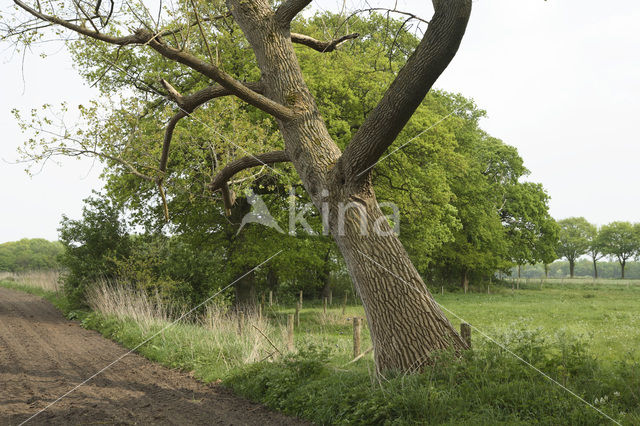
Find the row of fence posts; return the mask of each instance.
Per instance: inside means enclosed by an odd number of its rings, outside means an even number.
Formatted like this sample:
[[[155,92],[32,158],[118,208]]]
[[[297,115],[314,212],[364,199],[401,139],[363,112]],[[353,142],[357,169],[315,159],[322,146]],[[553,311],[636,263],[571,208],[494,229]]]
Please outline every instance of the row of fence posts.
[[[294,337],[294,329],[300,327],[300,314],[303,302],[303,291],[300,291],[294,314],[288,314],[287,319],[287,347],[289,351],[295,350]],[[363,318],[355,316],[352,318],[353,332],[353,361],[357,360],[371,350],[367,350],[364,354],[361,350],[361,337]],[[460,335],[470,349],[471,347],[471,326],[464,322],[460,324]],[[245,316],[244,312],[238,312],[237,316],[238,320],[238,334],[242,335],[244,330]],[[332,300],[330,291],[329,297],[323,297],[323,311],[326,315],[327,304],[331,304]],[[345,292],[342,308],[342,314],[345,314],[348,294]],[[262,319],[262,306],[264,303],[264,294],[261,302],[258,307],[258,316]],[[273,294],[271,290],[269,293],[269,303],[272,307],[273,299]],[[444,294],[444,287],[442,291]]]

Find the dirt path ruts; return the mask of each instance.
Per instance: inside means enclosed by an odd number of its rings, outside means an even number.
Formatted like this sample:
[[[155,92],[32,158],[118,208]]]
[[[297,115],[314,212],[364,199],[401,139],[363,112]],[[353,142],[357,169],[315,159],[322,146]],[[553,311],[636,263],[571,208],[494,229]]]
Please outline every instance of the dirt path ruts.
[[[33,419],[27,424],[152,424],[297,425],[306,423],[274,412],[236,396],[221,387],[205,385],[179,372],[162,367],[134,354],[130,354],[114,365]],[[48,302],[34,296],[0,287],[0,425],[19,424],[127,352],[124,348],[92,331],[83,329],[76,323],[67,320]]]

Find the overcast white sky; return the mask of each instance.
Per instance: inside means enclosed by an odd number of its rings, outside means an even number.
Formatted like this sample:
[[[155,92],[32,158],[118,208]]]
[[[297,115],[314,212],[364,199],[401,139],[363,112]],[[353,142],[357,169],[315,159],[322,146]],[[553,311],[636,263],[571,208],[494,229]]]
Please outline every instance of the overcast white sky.
[[[457,56],[437,84],[437,88],[464,93],[489,113],[482,126],[493,135],[518,148],[532,174],[530,179],[542,183],[551,195],[551,211],[554,217],[583,216],[594,223],[603,224],[615,220],[640,221],[640,189],[636,176],[640,168],[640,141],[636,130],[640,107],[640,2],[632,0],[600,1],[590,0],[476,0],[465,39]],[[13,107],[25,110],[47,103],[56,104],[64,100],[73,106],[88,101],[95,93],[75,74],[66,52],[62,51],[43,60],[35,53],[25,55],[25,60],[6,51],[0,54],[0,226],[0,243],[27,237],[57,238],[56,229],[63,213],[73,217],[79,217],[83,199],[100,186],[99,167],[92,167],[91,161],[66,160],[61,168],[51,164],[32,179],[23,172],[24,166],[6,163],[16,159],[16,149],[24,140],[10,112]],[[427,1],[399,0],[397,8],[416,12],[427,19],[432,13]],[[338,11],[341,0],[315,0],[321,7]],[[395,0],[378,0],[369,2],[393,7]],[[350,9],[359,8],[364,2],[346,0]],[[10,0],[0,0],[0,13],[10,7]],[[50,46],[48,52],[58,49]]]

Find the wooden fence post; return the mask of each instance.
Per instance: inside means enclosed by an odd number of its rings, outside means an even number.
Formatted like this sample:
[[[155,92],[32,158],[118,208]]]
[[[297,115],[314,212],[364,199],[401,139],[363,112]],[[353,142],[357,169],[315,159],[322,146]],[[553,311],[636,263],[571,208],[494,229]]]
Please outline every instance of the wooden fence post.
[[[244,312],[241,311],[237,313],[238,319],[238,334],[241,335],[243,334],[244,316]]]
[[[347,301],[348,295],[348,294],[345,290],[344,298],[342,306],[342,315],[344,315],[346,310]]]
[[[360,355],[361,349],[361,323],[360,318],[354,316],[353,321],[353,359]]]
[[[301,307],[302,307],[303,301],[303,292],[304,291],[300,290],[299,295],[299,302]]]
[[[461,323],[460,326],[461,336],[462,338],[468,346],[470,349],[471,347],[471,329],[470,324],[466,323]]]
[[[299,327],[300,325],[300,316],[301,304],[299,301],[296,306],[295,315],[295,321],[296,327]]]
[[[287,324],[287,344],[289,351],[293,351],[294,349],[294,317],[293,313],[288,315]]]

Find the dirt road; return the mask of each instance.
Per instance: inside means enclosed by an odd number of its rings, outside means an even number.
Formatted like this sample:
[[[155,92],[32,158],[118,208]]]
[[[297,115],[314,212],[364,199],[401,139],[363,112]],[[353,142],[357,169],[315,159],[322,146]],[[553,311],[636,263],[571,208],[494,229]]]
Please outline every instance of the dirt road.
[[[0,287],[0,425],[21,423],[128,351],[122,347],[66,319],[49,303],[37,297]],[[155,364],[135,354],[131,354],[33,419],[27,424],[154,424],[297,425],[303,422],[280,415],[236,396],[219,387],[204,385],[183,374]]]

